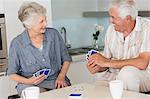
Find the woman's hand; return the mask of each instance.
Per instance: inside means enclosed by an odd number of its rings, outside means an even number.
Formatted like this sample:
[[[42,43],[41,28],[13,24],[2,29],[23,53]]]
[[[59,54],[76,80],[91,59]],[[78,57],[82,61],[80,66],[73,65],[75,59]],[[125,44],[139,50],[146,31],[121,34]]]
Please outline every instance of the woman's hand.
[[[65,81],[65,75],[63,73],[59,73],[59,74],[56,80],[55,84],[55,88],[59,88],[57,89],[62,88],[68,86]]]
[[[37,85],[42,82],[45,78],[45,75],[43,74],[38,77],[36,77],[32,76],[31,78],[29,78],[27,82],[28,84]]]

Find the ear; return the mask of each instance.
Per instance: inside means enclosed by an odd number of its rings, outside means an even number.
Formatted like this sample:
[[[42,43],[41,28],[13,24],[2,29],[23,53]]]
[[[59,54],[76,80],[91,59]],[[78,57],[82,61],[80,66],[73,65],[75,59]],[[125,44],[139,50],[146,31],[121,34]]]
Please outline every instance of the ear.
[[[126,18],[127,21],[131,21],[132,19],[133,18],[129,15],[127,15]]]

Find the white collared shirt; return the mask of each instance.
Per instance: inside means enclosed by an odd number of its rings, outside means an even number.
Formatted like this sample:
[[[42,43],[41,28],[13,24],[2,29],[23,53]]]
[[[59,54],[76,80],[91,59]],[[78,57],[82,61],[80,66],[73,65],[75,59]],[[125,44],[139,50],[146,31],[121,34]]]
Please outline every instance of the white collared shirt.
[[[138,57],[140,53],[145,52],[150,52],[150,43],[149,45],[150,39],[150,20],[149,20],[145,18],[137,17],[136,19],[136,23],[135,27],[131,33],[130,35],[129,35],[124,39],[123,33],[120,33],[116,31],[115,30],[113,26],[114,25],[110,25],[107,31],[105,38],[105,43],[104,56],[108,58],[119,59],[128,59]],[[150,65],[149,63],[149,67],[150,69]]]

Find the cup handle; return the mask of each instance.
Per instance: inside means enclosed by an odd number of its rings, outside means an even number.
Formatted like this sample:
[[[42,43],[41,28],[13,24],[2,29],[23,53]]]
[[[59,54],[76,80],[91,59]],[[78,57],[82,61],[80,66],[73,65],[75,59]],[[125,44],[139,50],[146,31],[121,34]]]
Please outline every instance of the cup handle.
[[[24,91],[23,89],[22,94],[23,99],[26,99],[25,89]]]

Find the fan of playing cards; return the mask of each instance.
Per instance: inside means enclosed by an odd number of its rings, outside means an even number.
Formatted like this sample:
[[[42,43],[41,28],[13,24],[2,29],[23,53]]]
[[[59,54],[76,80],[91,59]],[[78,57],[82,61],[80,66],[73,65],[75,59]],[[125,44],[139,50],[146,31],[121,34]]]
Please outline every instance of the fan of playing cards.
[[[47,76],[48,78],[50,71],[51,73],[51,69],[43,69],[41,70],[40,70],[33,74],[34,77],[38,77],[42,74],[44,74],[45,75],[45,79],[47,79]]]
[[[91,49],[91,50],[87,52],[86,57],[87,62],[88,61],[90,56],[96,53],[100,53],[96,50]]]

